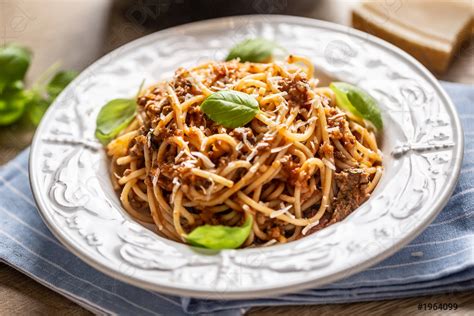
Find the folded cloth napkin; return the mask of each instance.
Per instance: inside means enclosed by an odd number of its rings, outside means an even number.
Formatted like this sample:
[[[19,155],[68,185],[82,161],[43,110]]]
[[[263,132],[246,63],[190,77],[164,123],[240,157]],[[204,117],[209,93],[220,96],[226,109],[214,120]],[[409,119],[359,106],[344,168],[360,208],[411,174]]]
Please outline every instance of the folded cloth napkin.
[[[373,267],[353,276],[323,287],[273,298],[232,301],[220,301],[183,298],[159,294],[129,285],[102,274],[86,264],[67,250],[53,237],[40,218],[29,187],[27,166],[28,150],[0,169],[0,259],[41,283],[95,312],[141,315],[154,314],[174,315],[204,313],[217,313],[223,315],[238,315],[251,306],[336,303],[389,299],[474,289],[474,124],[468,124],[474,117],[474,88],[465,85],[442,83],[458,108],[465,130],[465,154],[461,175],[456,190],[445,208],[430,226],[410,244],[391,257]]]

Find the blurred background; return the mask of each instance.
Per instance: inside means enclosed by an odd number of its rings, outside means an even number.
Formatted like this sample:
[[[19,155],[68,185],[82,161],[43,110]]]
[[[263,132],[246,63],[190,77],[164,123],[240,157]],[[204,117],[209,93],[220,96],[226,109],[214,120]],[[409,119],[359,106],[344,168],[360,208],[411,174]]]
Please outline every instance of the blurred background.
[[[348,26],[354,26],[390,41],[409,52],[425,64],[440,79],[474,85],[474,54],[472,18],[474,7],[474,0],[392,0],[372,1],[340,0],[124,0],[0,0],[0,45],[13,42],[29,47],[33,53],[33,60],[27,75],[27,84],[32,82],[51,65],[59,61],[65,69],[82,70],[106,53],[132,40],[168,27],[199,20],[225,16],[248,14],[282,14],[302,16],[329,21]],[[57,294],[47,290],[26,277],[1,264],[0,269],[0,297],[5,298],[0,305],[0,310],[39,312],[39,313],[64,312],[83,313],[81,309]],[[35,127],[25,124],[14,124],[0,128],[0,165],[11,159],[21,150],[29,145]]]

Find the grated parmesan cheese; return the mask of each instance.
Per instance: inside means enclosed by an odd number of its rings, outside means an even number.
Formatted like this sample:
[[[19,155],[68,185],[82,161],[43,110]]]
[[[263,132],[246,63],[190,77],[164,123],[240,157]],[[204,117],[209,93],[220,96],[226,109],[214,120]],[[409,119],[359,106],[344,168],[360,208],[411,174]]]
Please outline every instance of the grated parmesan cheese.
[[[171,198],[170,196],[171,203],[174,203],[174,199],[176,194],[178,190],[181,185],[178,178],[176,177],[174,177],[172,181],[172,182],[174,185],[172,191]]]
[[[213,179],[211,178],[209,179],[208,179],[211,183],[211,184],[208,189],[206,195],[206,199],[209,200],[213,191],[215,187],[215,183]]]
[[[205,155],[200,152],[194,151],[190,153],[192,154],[190,155],[196,156],[194,157],[200,158],[206,168],[211,169],[211,168],[215,168],[215,164]]]
[[[313,111],[315,107],[314,104],[314,100],[309,101],[307,103],[311,105],[310,108],[310,110],[308,112],[308,116],[312,116]]]
[[[263,137],[262,140],[265,141],[272,141],[276,134],[277,134],[278,130],[274,130],[272,131],[266,132]]]
[[[181,163],[181,167],[182,166],[186,168],[193,168],[197,166],[195,165],[197,161],[195,160],[186,160]]]
[[[158,167],[155,172],[155,174],[152,179],[152,183],[154,187],[155,185],[156,187],[160,173],[160,169]]]
[[[201,185],[199,186],[201,190],[202,190],[205,195],[208,195],[207,191],[203,185]]]
[[[281,208],[281,209],[273,211],[270,215],[270,218],[275,218],[279,216],[284,214],[289,216],[290,217],[294,218],[293,214],[288,213],[289,210],[291,209],[292,205],[289,205],[285,207],[283,207],[283,203],[282,202],[280,206]]]
[[[328,120],[334,120],[338,118],[346,116],[345,115],[345,113],[339,113],[331,117],[328,117]]]
[[[329,160],[327,158],[323,157],[322,160],[323,162],[329,169],[336,170],[336,168],[334,164]]]
[[[152,135],[154,131],[155,130],[151,128],[147,134],[147,147],[150,148],[151,148],[151,135]]]
[[[318,117],[311,117],[311,118],[305,121],[301,121],[297,124],[294,127],[294,129],[298,130],[300,128],[310,124],[318,119],[316,118]]]
[[[267,242],[261,245],[260,247],[267,247],[272,245],[278,242],[277,241],[276,239],[272,239]]]
[[[276,153],[289,148],[290,146],[291,148],[292,143],[289,143],[283,146],[277,147],[276,147],[272,149],[271,148],[271,153]]]
[[[182,149],[181,149],[177,156],[175,158],[175,163],[177,163],[180,157],[181,158],[185,153],[186,152]]]
[[[302,234],[305,235],[309,232],[308,231],[319,224],[319,221],[316,221],[312,223],[307,225],[302,231]]]
[[[260,147],[268,146],[269,144],[265,142],[260,142],[262,143],[257,144],[250,154],[247,158],[246,160],[250,162],[257,154]]]
[[[332,128],[328,128],[326,129],[328,133],[335,132],[333,131],[337,131],[340,129],[337,127],[330,127]]]

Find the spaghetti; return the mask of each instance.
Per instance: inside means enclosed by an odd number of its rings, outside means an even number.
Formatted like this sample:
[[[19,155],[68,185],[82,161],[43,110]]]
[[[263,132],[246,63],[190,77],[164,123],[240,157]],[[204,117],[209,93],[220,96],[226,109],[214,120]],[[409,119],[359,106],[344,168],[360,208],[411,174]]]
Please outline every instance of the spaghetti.
[[[138,97],[136,118],[121,134],[108,144],[107,151],[111,159],[111,170],[113,181],[125,209],[138,220],[156,225],[158,234],[173,240],[183,241],[187,233],[204,224],[234,226],[242,224],[246,216],[253,216],[253,226],[244,246],[282,243],[298,239],[343,219],[368,198],[382,175],[382,156],[377,144],[375,134],[365,121],[336,107],[336,99],[331,89],[318,87],[311,62],[304,57],[290,56],[286,62],[262,63],[241,63],[237,60],[205,63],[190,69],[179,69],[170,81],[161,82],[149,88]],[[236,90],[253,96],[259,102],[260,111],[247,126],[230,129],[224,127],[209,119],[200,109],[200,105],[210,94],[223,90]]]

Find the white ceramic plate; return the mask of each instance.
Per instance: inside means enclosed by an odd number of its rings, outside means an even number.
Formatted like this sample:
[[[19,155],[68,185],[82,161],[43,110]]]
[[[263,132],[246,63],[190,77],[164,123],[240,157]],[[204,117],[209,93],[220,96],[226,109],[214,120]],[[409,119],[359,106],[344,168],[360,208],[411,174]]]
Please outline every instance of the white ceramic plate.
[[[144,288],[172,294],[209,298],[231,299],[273,295],[318,286],[355,273],[388,257],[419,234],[435,217],[450,197],[458,176],[462,159],[463,137],[458,116],[449,98],[432,75],[414,59],[393,46],[366,34],[349,28],[315,20],[294,17],[261,15],[226,18],[189,24],[162,31],[132,42],[110,53],[85,70],[61,95],[48,111],[35,135],[30,158],[30,176],[32,189],[44,221],[59,240],[78,256],[97,269],[116,278]],[[131,219],[122,208],[109,180],[107,159],[101,146],[94,138],[95,118],[102,105],[111,98],[129,97],[135,94],[143,78],[149,84],[171,76],[178,66],[188,67],[210,59],[222,60],[233,45],[245,38],[257,36],[273,39],[293,53],[308,56],[313,60],[318,73],[323,71],[338,79],[356,84],[367,90],[381,102],[385,127],[382,143],[385,173],[369,200],[343,221],[295,242],[265,248],[222,251],[216,254],[199,253],[187,246],[163,239]]]

